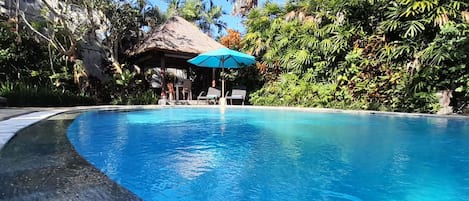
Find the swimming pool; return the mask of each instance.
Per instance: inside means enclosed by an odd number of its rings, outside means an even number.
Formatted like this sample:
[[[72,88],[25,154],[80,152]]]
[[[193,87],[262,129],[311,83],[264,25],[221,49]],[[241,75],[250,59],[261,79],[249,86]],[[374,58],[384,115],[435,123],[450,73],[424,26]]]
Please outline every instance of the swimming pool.
[[[86,201],[96,200],[105,201],[113,201],[117,200],[136,201],[142,200],[133,193],[119,185],[89,163],[76,153],[70,143],[66,134],[66,130],[76,116],[82,112],[73,111],[60,114],[40,121],[17,132],[13,138],[0,150],[0,201],[7,201],[53,200]]]
[[[67,133],[69,139],[78,153],[113,180],[145,200],[440,200],[469,200],[469,124],[467,119],[424,117],[402,117],[394,115],[379,115],[336,113],[314,113],[297,111],[230,108],[223,110],[216,108],[166,108],[162,109],[120,112],[116,111],[93,111],[84,113],[76,118],[68,128]]]

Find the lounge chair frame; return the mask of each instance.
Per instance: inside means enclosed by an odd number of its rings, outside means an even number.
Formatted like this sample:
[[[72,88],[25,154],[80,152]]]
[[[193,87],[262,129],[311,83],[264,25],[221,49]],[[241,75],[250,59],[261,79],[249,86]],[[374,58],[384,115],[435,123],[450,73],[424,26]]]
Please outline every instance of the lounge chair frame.
[[[207,100],[207,104],[209,104],[212,99],[215,103],[216,105],[218,102],[219,97],[220,99],[221,94],[221,90],[217,89],[218,88],[209,87],[207,91],[207,93],[205,93],[205,91],[200,92],[200,93],[197,97],[197,104],[199,104],[199,100]]]
[[[243,107],[245,103],[246,91],[245,89],[232,89],[231,91],[231,95],[229,95],[229,92],[227,92],[225,98],[228,100],[230,100],[230,105],[232,105],[233,100],[241,100],[242,102]]]

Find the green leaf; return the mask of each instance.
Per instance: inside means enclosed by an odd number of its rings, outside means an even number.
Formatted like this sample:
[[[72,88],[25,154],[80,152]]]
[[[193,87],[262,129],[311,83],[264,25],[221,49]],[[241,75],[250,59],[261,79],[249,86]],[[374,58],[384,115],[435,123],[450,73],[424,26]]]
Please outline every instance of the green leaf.
[[[35,77],[40,75],[40,72],[36,71],[32,70],[34,71],[30,71],[32,72],[30,73],[32,77]]]

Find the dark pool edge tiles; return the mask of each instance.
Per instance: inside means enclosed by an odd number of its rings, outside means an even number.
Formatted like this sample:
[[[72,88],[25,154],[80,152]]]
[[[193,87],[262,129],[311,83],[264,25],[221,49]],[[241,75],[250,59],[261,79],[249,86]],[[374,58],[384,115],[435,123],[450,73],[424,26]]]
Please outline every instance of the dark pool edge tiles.
[[[60,114],[55,117],[43,120],[18,132],[0,152],[0,200],[11,200],[15,201],[26,200],[73,200],[71,201],[86,200],[141,200],[136,195],[110,179],[80,156],[73,148],[66,135],[66,130],[68,126],[73,120],[67,119],[62,120],[56,117],[68,114]]]

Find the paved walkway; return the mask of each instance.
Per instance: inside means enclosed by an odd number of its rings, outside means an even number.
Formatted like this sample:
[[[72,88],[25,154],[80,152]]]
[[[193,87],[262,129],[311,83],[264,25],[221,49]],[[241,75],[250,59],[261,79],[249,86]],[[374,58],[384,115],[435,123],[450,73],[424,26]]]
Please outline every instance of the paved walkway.
[[[50,117],[45,121],[38,122],[21,130],[20,134],[16,134],[0,151],[0,201],[53,200],[87,201],[92,200],[113,201],[117,200],[136,201],[141,199],[133,193],[116,183],[88,162],[75,151],[67,136],[67,128],[72,122],[74,117],[80,113],[67,112]],[[1,122],[3,130],[6,121],[8,128],[31,123],[63,110],[74,110],[75,108],[58,108],[25,114],[24,116],[17,116]]]
[[[63,112],[76,110],[97,109],[125,109],[154,108],[159,106],[116,106],[110,105],[108,106],[92,106],[74,107],[52,108],[0,108],[0,149],[20,130],[33,124],[41,120],[57,114]]]
[[[45,110],[41,108],[0,108],[0,121],[8,119],[22,114],[25,114],[38,111]]]
[[[59,109],[43,108],[39,109],[35,108],[26,108],[22,109],[0,109],[0,125],[0,149],[20,130],[41,120],[54,115],[68,110],[66,109]]]

